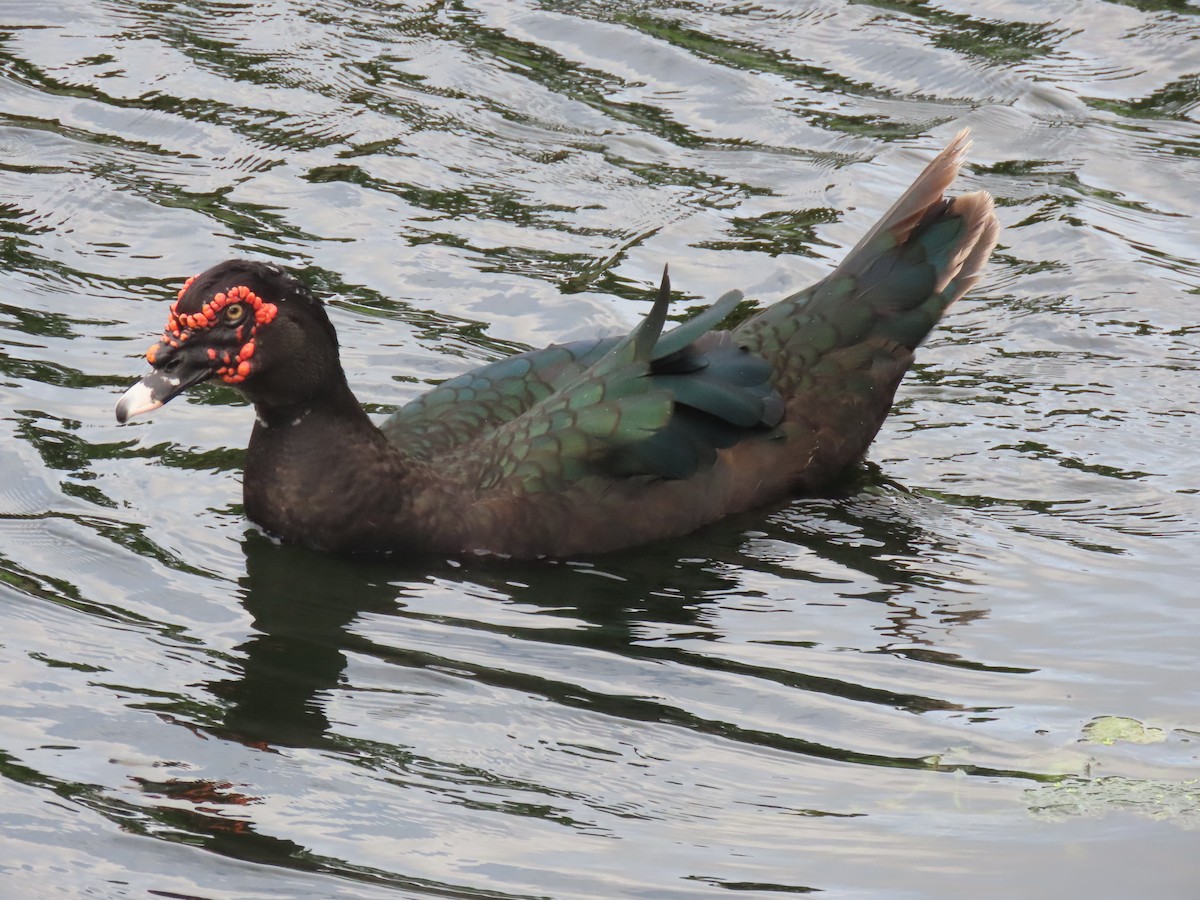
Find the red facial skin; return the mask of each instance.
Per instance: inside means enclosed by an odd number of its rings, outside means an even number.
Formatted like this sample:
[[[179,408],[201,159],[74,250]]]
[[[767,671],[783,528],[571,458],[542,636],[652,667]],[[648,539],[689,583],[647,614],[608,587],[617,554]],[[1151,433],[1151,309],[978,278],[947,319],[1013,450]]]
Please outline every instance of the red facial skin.
[[[222,364],[215,371],[227,384],[235,385],[245,380],[251,371],[251,360],[256,350],[255,339],[258,327],[271,322],[277,314],[279,308],[274,304],[266,302],[244,285],[234,286],[216,294],[196,313],[180,313],[177,306],[197,276],[193,276],[185,282],[172,306],[162,337],[162,343],[177,349],[194,334],[214,327],[224,320],[227,326],[235,326],[234,335],[242,344],[236,354],[226,351],[220,352],[210,347],[207,351],[209,358]],[[146,352],[146,359],[153,366],[159,345],[154,345]],[[230,319],[227,311],[231,308],[244,310],[236,318]]]

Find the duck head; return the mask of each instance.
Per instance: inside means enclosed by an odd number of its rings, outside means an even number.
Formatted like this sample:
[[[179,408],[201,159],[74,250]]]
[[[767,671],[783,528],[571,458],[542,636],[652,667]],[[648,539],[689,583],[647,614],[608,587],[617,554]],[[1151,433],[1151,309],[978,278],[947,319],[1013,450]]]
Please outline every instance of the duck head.
[[[118,423],[157,409],[191,386],[216,377],[237,388],[260,408],[302,402],[321,389],[331,371],[340,375],[336,335],[322,305],[300,281],[271,263],[232,260],[217,265],[187,280],[171,307],[161,339],[147,350],[145,357],[153,370],[124,394],[115,408]]]

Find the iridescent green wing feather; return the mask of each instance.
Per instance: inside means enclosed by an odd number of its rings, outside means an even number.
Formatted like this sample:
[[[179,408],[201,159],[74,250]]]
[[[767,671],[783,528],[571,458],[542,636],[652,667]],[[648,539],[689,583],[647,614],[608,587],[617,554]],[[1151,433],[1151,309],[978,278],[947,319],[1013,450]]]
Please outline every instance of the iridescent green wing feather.
[[[553,346],[512,356],[448,380],[407,404],[382,423],[380,427],[389,440],[419,459],[429,460],[465,444],[515,419],[549,396],[563,383],[573,380],[608,352],[621,338],[614,337]]]
[[[559,490],[588,476],[685,478],[715,462],[717,449],[776,425],[782,416],[782,403],[770,384],[770,365],[737,346],[728,334],[711,331],[739,301],[740,295],[730,293],[707,311],[667,333],[663,333],[670,291],[666,273],[650,315],[629,335],[615,344],[594,364],[520,415],[467,446],[445,463],[471,472],[481,491],[502,487],[516,495]]]

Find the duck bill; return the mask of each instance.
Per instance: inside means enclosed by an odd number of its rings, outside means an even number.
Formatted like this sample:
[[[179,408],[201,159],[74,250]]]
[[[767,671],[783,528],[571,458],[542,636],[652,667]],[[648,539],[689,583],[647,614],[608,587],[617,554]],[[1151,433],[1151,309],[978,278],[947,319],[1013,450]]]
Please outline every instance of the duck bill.
[[[205,380],[215,373],[209,360],[190,353],[175,353],[162,368],[157,368],[127,390],[118,402],[115,410],[117,422],[123,424],[131,418],[157,409],[191,386]]]

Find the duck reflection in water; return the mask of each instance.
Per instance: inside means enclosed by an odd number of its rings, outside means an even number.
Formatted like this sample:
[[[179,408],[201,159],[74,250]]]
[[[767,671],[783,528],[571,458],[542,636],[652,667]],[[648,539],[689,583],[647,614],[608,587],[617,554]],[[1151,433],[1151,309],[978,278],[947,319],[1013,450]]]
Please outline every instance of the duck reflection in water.
[[[425,691],[424,673],[433,671],[546,698],[560,704],[670,721],[676,713],[649,701],[638,703],[586,689],[569,676],[551,680],[511,664],[501,668],[467,658],[448,643],[441,651],[416,642],[404,647],[405,621],[429,625],[448,636],[460,630],[490,634],[512,644],[540,643],[703,669],[740,672],[771,681],[917,710],[959,708],[946,699],[873,690],[860,685],[728,660],[672,641],[647,641],[647,635],[669,632],[704,641],[722,641],[722,604],[748,596],[763,575],[794,586],[777,604],[809,604],[818,616],[825,602],[854,603],[846,588],[746,551],[757,541],[815,556],[822,566],[837,565],[873,587],[857,597],[880,604],[882,652],[896,642],[937,654],[935,621],[953,615],[959,623],[984,613],[974,609],[921,609],[913,595],[922,577],[910,562],[937,550],[931,538],[895,503],[872,503],[881,480],[870,469],[841,485],[849,496],[819,510],[799,500],[768,515],[746,514],[706,528],[698,534],[593,560],[517,562],[483,558],[463,564],[452,561],[371,561],[310,553],[249,530],[243,543],[247,570],[240,587],[256,633],[238,648],[243,657],[239,677],[210,683],[209,689],[225,703],[224,735],[257,746],[337,747],[345,740],[332,732],[327,709],[331,693],[344,689],[348,653],[382,662],[393,669],[395,691],[404,692],[407,670]],[[436,590],[520,608],[533,617],[527,625],[506,614],[430,611],[420,599]],[[796,526],[815,517],[824,522],[834,517],[840,534],[855,528],[865,540],[840,540]],[[379,617],[383,628],[355,628],[366,617]]]

